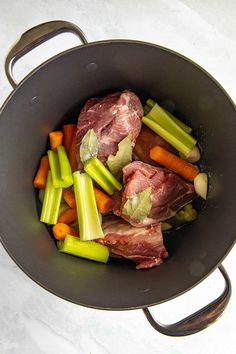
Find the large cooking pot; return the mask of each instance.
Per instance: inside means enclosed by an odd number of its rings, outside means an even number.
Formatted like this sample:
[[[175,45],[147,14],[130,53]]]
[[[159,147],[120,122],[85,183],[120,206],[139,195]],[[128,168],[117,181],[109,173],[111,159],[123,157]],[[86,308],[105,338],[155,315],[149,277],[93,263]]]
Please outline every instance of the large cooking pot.
[[[231,291],[230,281],[221,263],[235,242],[236,219],[235,215],[236,193],[235,183],[236,179],[236,151],[235,147],[236,135],[236,112],[234,104],[221,86],[204,70],[187,58],[168,49],[150,43],[128,40],[113,40],[101,41],[88,44],[82,31],[75,25],[62,21],[55,21],[42,24],[24,33],[8,54],[5,67],[7,76],[14,89],[1,109],[0,130],[0,149],[1,153],[0,166],[0,226],[1,242],[11,257],[28,276],[47,290],[62,298],[80,305],[99,309],[122,310],[141,308],[154,328],[167,335],[178,336],[191,334],[201,330],[218,318],[227,305]],[[170,256],[161,266],[146,271],[138,271],[130,264],[111,261],[106,265],[91,262],[59,253],[45,226],[39,222],[37,199],[32,186],[32,182],[40,156],[45,152],[48,133],[62,124],[65,120],[70,121],[75,120],[82,105],[87,98],[118,89],[132,89],[143,99],[153,97],[174,107],[179,116],[192,126],[196,136],[201,143],[203,160],[201,168],[209,173],[210,179],[209,198],[202,207],[197,221],[171,233],[165,240]],[[181,321],[172,325],[166,326],[155,321],[147,307],[158,304],[180,295],[199,283],[218,266],[225,280],[225,289],[219,297],[201,310]],[[57,55],[40,66],[17,85],[12,74],[12,68],[15,61],[34,47],[59,33],[68,31],[74,32],[84,44]]]

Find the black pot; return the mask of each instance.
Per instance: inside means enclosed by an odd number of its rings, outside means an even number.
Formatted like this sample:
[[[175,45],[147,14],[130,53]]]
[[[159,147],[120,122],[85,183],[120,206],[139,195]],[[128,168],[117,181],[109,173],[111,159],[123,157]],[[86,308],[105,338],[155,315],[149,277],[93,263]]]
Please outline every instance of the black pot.
[[[81,30],[73,24],[62,21],[54,21],[37,26],[25,33],[9,53],[6,60],[6,74],[14,89],[1,109],[0,130],[0,184],[0,213],[1,217],[0,226],[1,242],[9,254],[21,269],[36,282],[49,291],[60,297],[80,305],[101,309],[122,310],[142,308],[151,324],[159,331],[165,334],[178,336],[195,333],[209,325],[222,313],[228,302],[231,290],[230,282],[224,269],[220,264],[232,247],[235,241],[236,220],[235,215],[236,191],[235,185],[236,175],[236,151],[235,147],[236,135],[236,111],[233,103],[225,91],[207,72],[185,57],[168,49],[153,44],[128,40],[117,40],[101,41],[88,44]],[[65,119],[72,120],[76,118],[80,108],[87,98],[110,91],[127,88],[133,90],[144,100],[151,97],[174,106],[177,114],[192,126],[203,150],[202,170],[209,172],[210,179],[209,198],[202,208],[197,221],[175,231],[166,239],[170,256],[162,266],[144,271],[136,271],[133,265],[111,261],[108,265],[98,264],[59,253],[45,226],[38,221],[37,199],[32,186],[32,182],[40,156],[45,150],[48,133],[62,124]],[[226,281],[225,290],[219,298],[203,309],[174,325],[164,326],[154,321],[147,307],[166,301],[183,293],[199,283],[218,266]],[[14,62],[31,49],[47,39],[63,31],[72,31],[80,37],[82,45],[59,54],[40,66],[24,79],[20,84],[16,85],[11,73]]]

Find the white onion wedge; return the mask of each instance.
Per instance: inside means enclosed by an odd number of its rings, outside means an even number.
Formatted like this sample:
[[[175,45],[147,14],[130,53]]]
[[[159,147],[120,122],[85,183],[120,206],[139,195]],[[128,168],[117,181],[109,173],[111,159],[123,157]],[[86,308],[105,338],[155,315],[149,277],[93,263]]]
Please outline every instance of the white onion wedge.
[[[195,147],[191,150],[187,156],[184,156],[184,155],[180,153],[180,157],[187,161],[191,163],[194,163],[200,160],[201,156],[200,151],[197,146],[193,146]]]
[[[195,177],[194,182],[194,186],[196,193],[204,199],[206,200],[207,196],[208,184],[208,177],[206,173],[200,173]]]

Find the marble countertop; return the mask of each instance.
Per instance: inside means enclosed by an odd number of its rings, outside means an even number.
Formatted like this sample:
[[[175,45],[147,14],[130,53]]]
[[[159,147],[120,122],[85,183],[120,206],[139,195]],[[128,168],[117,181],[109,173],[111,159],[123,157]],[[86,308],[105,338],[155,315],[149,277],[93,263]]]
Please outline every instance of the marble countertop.
[[[0,354],[73,354],[78,353],[91,354],[145,353],[152,354],[209,353],[207,354],[235,353],[236,343],[235,331],[236,325],[236,297],[234,293],[226,311],[220,320],[204,331],[193,336],[182,338],[169,338],[158,333],[147,322],[141,310],[111,312],[88,309],[65,301],[44,290],[27,277],[15,264],[0,244]],[[1,45],[0,58],[0,103],[2,104],[10,92],[11,88],[4,74],[4,59],[9,48],[22,33],[37,24],[55,19],[61,19],[73,22],[82,28],[89,41],[113,38],[124,38],[145,40],[165,46],[183,54],[198,63],[215,77],[236,102],[236,2],[232,0],[220,0],[216,1],[206,0],[136,0],[92,0],[88,1],[76,0],[26,0],[12,1],[0,0],[0,41]],[[222,291],[223,283],[221,276],[216,271],[197,287],[178,298],[153,308],[152,311],[160,322],[171,323],[196,310],[214,298]],[[71,35],[62,35],[57,38],[35,50],[35,54],[30,54],[17,64],[15,69],[17,80],[23,78],[32,68],[51,56],[78,43],[78,39]],[[236,289],[236,248],[234,248],[223,263],[231,277],[233,288]],[[66,40],[61,39],[66,36]]]

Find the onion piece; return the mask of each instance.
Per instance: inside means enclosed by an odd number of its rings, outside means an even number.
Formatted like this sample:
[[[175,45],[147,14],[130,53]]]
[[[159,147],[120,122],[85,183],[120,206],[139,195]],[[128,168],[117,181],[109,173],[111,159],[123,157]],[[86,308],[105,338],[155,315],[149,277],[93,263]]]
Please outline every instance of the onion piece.
[[[207,196],[208,184],[208,177],[206,173],[200,173],[195,177],[194,182],[194,186],[196,193],[204,199],[206,200]]]
[[[201,156],[199,148],[197,146],[193,146],[195,147],[190,151],[188,155],[186,156],[181,153],[179,154],[181,158],[191,163],[194,163],[200,160]]]

